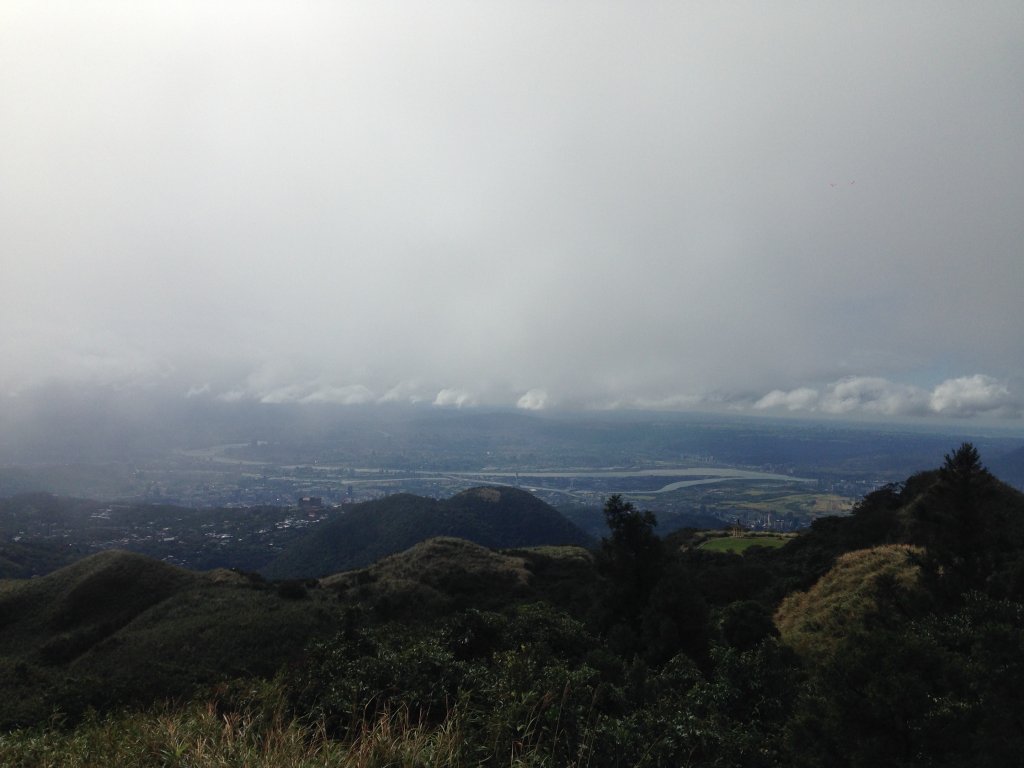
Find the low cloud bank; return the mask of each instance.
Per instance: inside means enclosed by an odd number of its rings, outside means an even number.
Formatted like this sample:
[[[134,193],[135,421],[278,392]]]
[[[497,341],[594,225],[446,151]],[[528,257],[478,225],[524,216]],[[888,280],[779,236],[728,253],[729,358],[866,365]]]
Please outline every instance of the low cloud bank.
[[[363,384],[338,385],[321,381],[260,388],[252,379],[243,387],[224,390],[218,394],[207,384],[190,387],[186,397],[211,397],[228,402],[246,400],[267,403],[332,403],[346,405],[385,403],[429,404],[435,407],[456,408],[482,406],[512,406],[525,411],[540,411],[563,407],[605,410],[629,409],[650,410],[807,413],[831,416],[904,418],[913,419],[933,417],[1019,419],[1024,415],[1024,398],[1014,390],[1010,383],[984,374],[975,374],[945,380],[930,389],[872,376],[850,376],[819,387],[801,386],[789,390],[775,389],[761,396],[739,395],[724,393],[693,394],[584,401],[538,387],[504,397],[493,397],[474,389],[454,386],[435,389],[410,381],[377,391]]]
[[[774,389],[762,395],[755,390],[744,393],[718,391],[631,397],[577,393],[565,388],[534,387],[526,389],[480,387],[453,382],[449,387],[412,379],[385,386],[324,378],[288,381],[286,372],[261,370],[231,381],[138,381],[135,377],[101,385],[86,381],[67,383],[64,387],[36,388],[0,393],[0,406],[16,408],[32,401],[36,394],[77,390],[85,392],[104,390],[133,402],[134,393],[164,394],[189,400],[207,400],[225,403],[300,404],[331,404],[343,406],[400,405],[441,408],[511,407],[528,412],[559,410],[605,410],[678,411],[779,414],[907,420],[942,418],[1018,421],[1024,417],[1024,390],[1016,380],[1000,379],[981,373],[945,379],[930,389],[875,376],[849,376],[824,385]]]
[[[982,373],[945,380],[930,390],[877,377],[849,377],[827,385],[821,390],[803,387],[787,391],[773,390],[756,401],[752,407],[757,410],[821,413],[832,415],[866,415],[900,417],[917,417],[938,416],[960,418],[984,417],[1021,418],[1024,401],[1005,383]]]
[[[414,404],[428,402],[438,407],[468,407],[477,405],[479,401],[475,393],[459,388],[444,388],[432,394],[410,382],[403,382],[388,389],[381,394],[362,384],[338,385],[318,381],[263,388],[249,382],[246,386],[232,388],[214,395],[209,384],[189,387],[185,397],[212,396],[223,402],[253,401],[266,404],[283,404],[287,403],[310,404],[363,405],[396,403],[401,404]],[[538,401],[535,394],[532,406],[523,405],[519,407],[543,408],[543,400]]]

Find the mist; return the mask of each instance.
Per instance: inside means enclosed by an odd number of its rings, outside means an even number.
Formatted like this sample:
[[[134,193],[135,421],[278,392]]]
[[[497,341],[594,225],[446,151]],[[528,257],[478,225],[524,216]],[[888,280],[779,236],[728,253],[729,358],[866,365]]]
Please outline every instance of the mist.
[[[1017,423],[1024,403],[1024,272],[1019,255],[1024,233],[1024,7],[1012,2],[864,4],[822,7],[799,3],[490,3],[446,2],[432,4],[9,2],[0,13],[0,390],[10,411],[46,387],[162,392],[185,401],[520,408],[527,411],[632,408],[908,419],[962,418]]]

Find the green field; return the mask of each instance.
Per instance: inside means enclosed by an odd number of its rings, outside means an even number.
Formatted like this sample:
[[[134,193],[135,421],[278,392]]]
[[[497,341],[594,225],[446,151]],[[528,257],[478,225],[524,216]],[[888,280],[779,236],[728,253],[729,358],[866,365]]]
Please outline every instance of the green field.
[[[711,538],[701,545],[701,549],[717,552],[729,552],[742,554],[746,550],[754,546],[777,548],[786,544],[793,536],[778,534],[749,534]]]

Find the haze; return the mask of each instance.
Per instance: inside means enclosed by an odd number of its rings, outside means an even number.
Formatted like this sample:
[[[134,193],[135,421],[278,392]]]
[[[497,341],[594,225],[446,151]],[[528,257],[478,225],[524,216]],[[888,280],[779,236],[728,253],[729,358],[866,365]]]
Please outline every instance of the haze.
[[[162,388],[174,396],[232,400],[518,406],[522,408],[664,408],[911,418],[961,417],[1018,423],[1024,401],[1024,98],[1024,5],[1018,2],[718,3],[480,2],[7,2],[0,11],[0,392],[12,403],[45,384]]]

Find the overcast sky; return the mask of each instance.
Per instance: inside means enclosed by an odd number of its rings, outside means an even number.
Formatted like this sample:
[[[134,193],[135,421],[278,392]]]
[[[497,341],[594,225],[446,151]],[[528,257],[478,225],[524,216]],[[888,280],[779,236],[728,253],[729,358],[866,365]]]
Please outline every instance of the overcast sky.
[[[0,1],[0,392],[17,395],[47,381],[168,387],[182,397],[353,402],[392,400],[467,406],[725,408],[771,413],[1020,419],[1024,393],[1024,3],[1006,2],[437,2]]]

